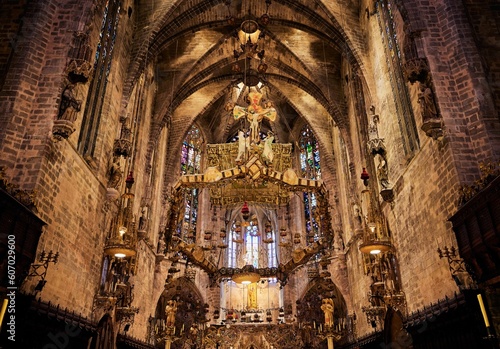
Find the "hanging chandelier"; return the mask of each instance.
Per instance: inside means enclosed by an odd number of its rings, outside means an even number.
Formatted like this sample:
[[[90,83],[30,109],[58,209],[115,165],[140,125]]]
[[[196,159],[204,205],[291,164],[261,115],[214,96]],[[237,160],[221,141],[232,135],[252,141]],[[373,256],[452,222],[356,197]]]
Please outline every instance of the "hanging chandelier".
[[[137,236],[135,224],[132,212],[134,200],[134,195],[131,190],[134,180],[132,170],[126,178],[126,188],[121,201],[119,214],[117,218],[117,224],[112,227],[116,231],[108,240],[104,248],[104,251],[107,255],[118,258],[123,258],[135,256],[137,245]]]
[[[254,283],[260,280],[260,274],[256,272],[255,267],[252,265],[246,265],[240,270],[242,271],[238,271],[232,276],[232,280],[237,283],[245,284],[249,284]]]
[[[269,23],[270,19],[268,12],[271,1],[266,0],[266,12],[258,18],[251,15],[246,16],[242,21],[238,28],[236,18],[229,14],[228,19],[228,23],[232,26],[236,27],[234,37],[239,41],[239,48],[233,50],[233,55],[235,62],[232,66],[232,73],[239,74],[243,72],[243,83],[248,86],[257,86],[263,78],[263,74],[267,72],[268,65],[264,62],[265,52],[263,48],[262,42],[265,37],[264,27]],[[258,60],[259,62],[256,68],[252,68],[251,63],[252,58]],[[244,68],[238,60],[243,57],[244,59]],[[229,10],[230,0],[225,4],[227,4]]]

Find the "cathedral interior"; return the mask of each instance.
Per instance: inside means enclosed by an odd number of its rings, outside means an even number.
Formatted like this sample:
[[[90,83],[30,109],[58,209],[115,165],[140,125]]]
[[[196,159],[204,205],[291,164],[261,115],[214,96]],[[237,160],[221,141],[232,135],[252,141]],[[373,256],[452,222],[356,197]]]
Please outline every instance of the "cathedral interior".
[[[500,309],[500,2],[493,0],[8,0],[0,2],[0,243],[1,348],[163,349],[438,348],[499,348]]]

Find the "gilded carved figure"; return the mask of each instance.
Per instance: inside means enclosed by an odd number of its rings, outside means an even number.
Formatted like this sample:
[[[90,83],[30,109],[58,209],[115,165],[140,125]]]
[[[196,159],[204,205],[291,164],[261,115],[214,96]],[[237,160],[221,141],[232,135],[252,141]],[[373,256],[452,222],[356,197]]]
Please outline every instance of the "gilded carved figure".
[[[324,298],[322,301],[321,309],[324,313],[325,317],[325,326],[331,327],[334,323],[333,315],[334,313],[334,303],[332,299],[330,298]]]
[[[174,300],[169,300],[167,303],[165,310],[166,318],[166,326],[169,327],[173,327],[175,324],[175,318],[177,310],[177,302]]]

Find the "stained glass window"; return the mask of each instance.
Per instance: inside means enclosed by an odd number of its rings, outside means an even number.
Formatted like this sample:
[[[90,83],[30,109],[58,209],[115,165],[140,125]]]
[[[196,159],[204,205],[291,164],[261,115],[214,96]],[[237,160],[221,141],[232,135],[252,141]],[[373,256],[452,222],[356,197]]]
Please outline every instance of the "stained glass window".
[[[300,156],[300,164],[302,177],[310,179],[317,180],[321,178],[320,154],[319,149],[319,145],[311,129],[306,125],[302,130],[299,138]],[[317,207],[317,200],[315,194],[312,192],[303,192],[303,199],[305,214],[305,221],[306,235],[308,243],[312,243],[318,240],[319,232],[319,225],[316,217]]]
[[[112,56],[115,43],[119,19],[120,5],[120,0],[108,0],[105,9],[95,56],[93,77],[90,84],[84,111],[78,145],[78,150],[83,156],[94,157],[95,145],[101,118],[101,114],[112,61]]]
[[[201,153],[201,148],[203,141],[200,131],[194,124],[188,132],[185,138],[182,146],[181,155],[181,168],[180,170],[182,175],[190,174],[199,173],[200,169]]]
[[[396,24],[393,0],[378,0],[376,4],[378,22],[381,34],[382,40],[385,44],[385,48],[386,62],[389,69],[389,77],[396,108],[398,123],[402,137],[405,154],[410,157],[419,148],[419,140],[414,116],[410,98],[403,73],[402,64],[402,54],[399,46],[398,37],[398,29]]]
[[[321,178],[321,172],[319,150],[319,146],[313,133],[311,129],[306,125],[301,132],[299,144],[300,148],[300,164],[302,176],[303,177],[316,180]]]
[[[203,141],[200,130],[195,126],[193,125],[188,132],[183,142],[181,153],[180,170],[181,175],[200,173],[201,153],[201,148]],[[198,209],[198,196],[199,192],[197,188],[194,188],[185,190],[184,201],[185,206],[182,235],[189,241],[196,242],[196,229]]]
[[[255,268],[259,268],[259,238],[260,234],[259,233],[258,226],[252,222],[246,227],[245,240],[245,248],[246,252],[245,257],[245,264],[249,264],[254,266]]]
[[[276,238],[274,238],[273,242],[267,244],[268,260],[268,267],[270,268],[277,267],[277,263],[276,252],[277,254],[276,245]],[[273,233],[272,235],[274,236],[275,234]]]
[[[228,261],[227,266],[230,268],[236,268],[237,266],[237,262],[236,257],[238,244],[237,242],[240,238],[240,234],[237,230],[235,222],[233,222],[233,223],[230,230],[228,242]]]

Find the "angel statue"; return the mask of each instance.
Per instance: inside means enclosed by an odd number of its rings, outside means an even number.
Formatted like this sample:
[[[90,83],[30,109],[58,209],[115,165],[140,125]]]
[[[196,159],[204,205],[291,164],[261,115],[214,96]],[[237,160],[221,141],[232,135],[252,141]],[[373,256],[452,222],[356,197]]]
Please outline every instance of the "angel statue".
[[[177,310],[177,302],[174,300],[169,300],[165,308],[166,318],[166,326],[169,327],[173,327],[175,324],[175,318]]]
[[[334,313],[334,304],[332,299],[330,298],[323,298],[321,308],[324,313],[325,317],[325,326],[332,327],[334,323],[333,315]]]

